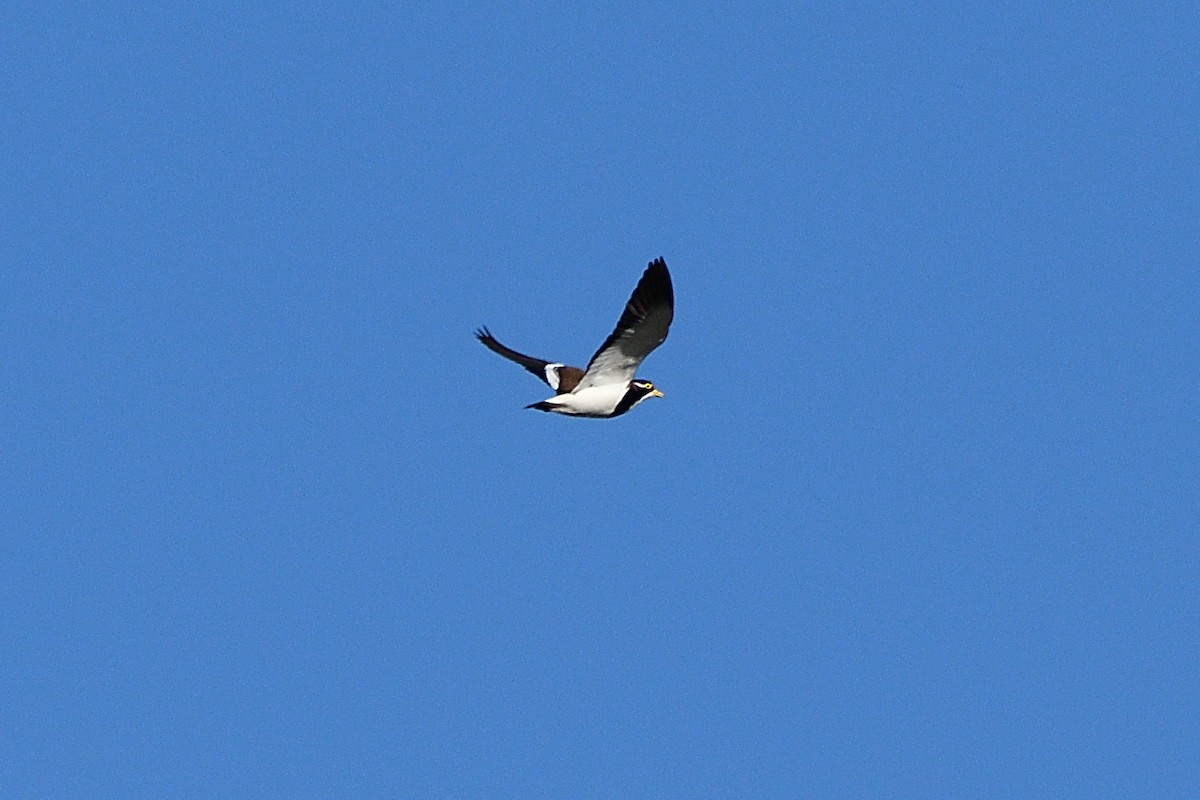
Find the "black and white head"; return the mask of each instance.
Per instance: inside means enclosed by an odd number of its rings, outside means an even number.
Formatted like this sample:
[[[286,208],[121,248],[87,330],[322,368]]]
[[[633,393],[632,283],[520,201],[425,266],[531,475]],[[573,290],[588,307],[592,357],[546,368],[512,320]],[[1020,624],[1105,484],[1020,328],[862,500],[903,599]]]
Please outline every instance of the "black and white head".
[[[651,397],[664,397],[663,393],[655,387],[653,383],[647,380],[637,379],[631,381],[623,397],[610,416],[618,416],[628,411],[643,401]]]

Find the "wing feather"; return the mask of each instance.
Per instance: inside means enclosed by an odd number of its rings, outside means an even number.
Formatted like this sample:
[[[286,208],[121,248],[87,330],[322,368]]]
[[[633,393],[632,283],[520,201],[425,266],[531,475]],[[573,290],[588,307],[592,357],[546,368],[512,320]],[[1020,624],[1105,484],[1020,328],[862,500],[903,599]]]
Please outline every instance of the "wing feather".
[[[543,360],[520,353],[501,344],[490,332],[487,328],[483,327],[475,332],[476,338],[491,351],[522,366],[560,394],[572,391],[578,384],[585,372],[581,369]],[[557,384],[552,381],[551,370],[557,378]]]
[[[593,356],[576,390],[581,390],[593,386],[627,382],[631,380],[644,359],[666,339],[673,316],[674,299],[672,282],[664,260],[660,257],[648,265],[627,304],[614,330]]]

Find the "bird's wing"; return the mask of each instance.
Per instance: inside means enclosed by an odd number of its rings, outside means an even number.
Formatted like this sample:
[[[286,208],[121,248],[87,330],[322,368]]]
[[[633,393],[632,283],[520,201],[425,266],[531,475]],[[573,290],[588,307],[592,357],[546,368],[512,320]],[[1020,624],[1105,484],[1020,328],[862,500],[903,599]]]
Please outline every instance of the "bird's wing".
[[[613,332],[593,356],[576,391],[595,386],[626,382],[632,379],[643,360],[666,339],[673,316],[673,286],[664,260],[659,258],[649,264],[628,302]]]
[[[522,366],[559,393],[571,392],[577,385],[585,373],[581,369],[547,361],[522,354],[503,345],[484,327],[475,332],[477,339],[493,352]]]

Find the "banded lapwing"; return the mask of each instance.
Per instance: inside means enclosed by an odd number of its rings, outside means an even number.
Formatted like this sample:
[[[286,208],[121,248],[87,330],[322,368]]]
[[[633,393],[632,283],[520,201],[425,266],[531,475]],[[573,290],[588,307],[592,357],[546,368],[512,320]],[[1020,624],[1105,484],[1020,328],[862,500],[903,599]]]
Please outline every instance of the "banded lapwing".
[[[649,264],[628,301],[615,329],[596,352],[585,369],[531,357],[507,348],[495,339],[485,326],[474,334],[490,350],[520,365],[548,384],[555,392],[555,396],[525,407],[574,416],[605,418],[620,416],[648,397],[663,397],[662,393],[650,381],[634,379],[636,371],[646,357],[665,340],[673,317],[673,289],[671,279],[664,260],[660,257]]]

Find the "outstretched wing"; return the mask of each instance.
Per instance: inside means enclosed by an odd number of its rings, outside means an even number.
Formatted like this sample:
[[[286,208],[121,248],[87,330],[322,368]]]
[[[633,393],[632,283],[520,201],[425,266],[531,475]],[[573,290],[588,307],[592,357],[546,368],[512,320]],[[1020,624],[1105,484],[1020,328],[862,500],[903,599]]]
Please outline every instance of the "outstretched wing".
[[[572,391],[578,384],[585,372],[581,369],[550,362],[522,354],[503,345],[495,339],[487,328],[483,327],[475,332],[477,339],[493,352],[522,366],[560,394]]]
[[[632,379],[643,360],[666,339],[673,316],[673,286],[664,260],[660,257],[649,264],[628,302],[613,332],[593,356],[577,388],[581,390],[593,386],[623,383]]]

